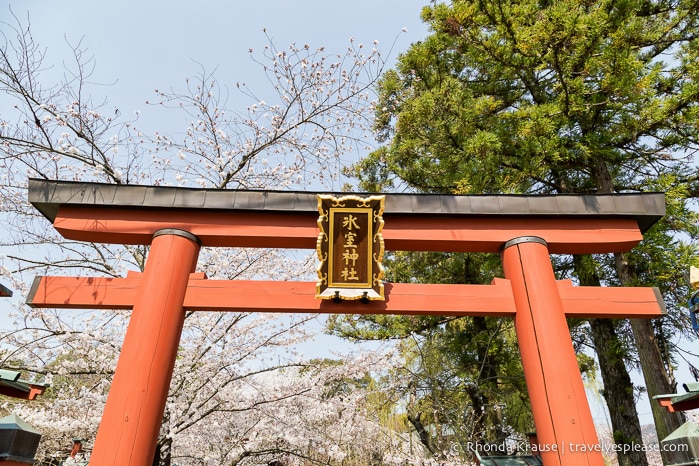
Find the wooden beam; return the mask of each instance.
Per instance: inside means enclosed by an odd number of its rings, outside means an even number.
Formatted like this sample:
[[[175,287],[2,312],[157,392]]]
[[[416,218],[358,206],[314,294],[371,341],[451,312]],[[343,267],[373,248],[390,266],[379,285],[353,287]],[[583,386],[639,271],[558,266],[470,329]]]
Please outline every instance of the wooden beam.
[[[232,280],[205,280],[198,277],[190,278],[183,308],[191,311],[274,312],[293,313],[311,312],[333,314],[338,313],[464,315],[493,315],[514,316],[514,305],[509,284],[506,280],[499,280],[496,285],[435,285],[386,283],[385,288],[386,300],[363,303],[358,300],[335,303],[330,300],[315,299],[315,282],[276,282]],[[61,277],[36,277],[27,301],[30,306],[40,308],[101,309],[130,309],[140,283],[139,274],[132,274],[125,278]]]
[[[564,305],[565,312],[567,317],[601,318],[649,318],[658,317],[666,314],[666,309],[662,297],[658,288],[644,287],[608,287],[574,286],[570,280],[559,280],[557,284],[558,292]]]
[[[387,283],[385,287],[386,300],[363,303],[359,301],[344,301],[340,303],[315,298],[315,282],[289,282],[226,280],[205,280],[202,274],[191,274],[184,304],[185,309],[192,311],[277,312],[295,313],[310,312],[333,314],[341,313],[414,315],[421,314],[459,316],[473,315],[514,316],[515,310],[509,280],[496,278],[491,285],[419,284]],[[140,273],[131,273],[125,278],[81,277],[37,277],[27,300],[28,305],[39,308],[103,309],[131,309],[140,281]],[[661,316],[666,311],[653,288],[621,288],[575,287],[567,280],[558,282],[558,288],[567,317],[647,318]]]
[[[302,213],[226,211],[183,209],[163,209],[93,208],[77,206],[62,206],[54,221],[54,228],[66,238],[81,241],[126,244],[150,244],[153,234],[159,230],[169,228],[183,230],[195,235],[203,246],[315,249],[318,233],[316,214]],[[628,251],[642,240],[642,235],[635,220],[603,217],[585,218],[548,217],[544,218],[430,216],[429,218],[405,214],[385,214],[383,233],[386,250],[442,251],[447,252],[498,252],[505,242],[513,238],[525,236],[538,236],[545,240],[551,253],[581,254]]]

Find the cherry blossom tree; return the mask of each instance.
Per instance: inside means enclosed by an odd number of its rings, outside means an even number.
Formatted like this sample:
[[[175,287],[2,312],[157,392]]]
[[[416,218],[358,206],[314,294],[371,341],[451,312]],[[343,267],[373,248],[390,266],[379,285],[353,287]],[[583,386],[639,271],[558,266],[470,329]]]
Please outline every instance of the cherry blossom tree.
[[[386,63],[375,43],[369,48],[350,40],[347,50],[339,54],[305,44],[279,49],[270,41],[261,52],[249,51],[265,79],[259,90],[242,83],[226,86],[204,70],[185,81],[184,89],[156,90],[148,112],[169,111],[183,116],[184,132],[148,130],[147,112],[127,112],[110,102],[91,81],[95,65],[80,44],[72,46],[73,63],[54,68],[45,49],[34,41],[28,21],[4,24],[0,54],[0,206],[0,276],[21,297],[35,274],[123,276],[129,270],[143,270],[148,247],[72,242],[61,237],[26,201],[27,177],[112,183],[191,186],[225,189],[298,189],[334,186],[347,159],[366,149],[372,125],[373,85]],[[372,390],[356,381],[386,367],[387,356],[371,353],[343,362],[307,361],[293,347],[311,336],[306,324],[317,316],[238,313],[189,313],[187,317],[157,450],[160,464],[271,464],[361,464],[369,456],[377,464],[431,464],[407,433],[389,429],[365,409]],[[39,400],[24,404],[0,399],[0,409],[14,411],[43,433],[42,454],[47,465],[52,453],[69,447],[71,438],[85,438],[88,450],[97,428],[130,313],[32,309],[18,301],[13,301],[12,328],[0,331],[0,366],[30,374],[52,386]],[[197,268],[213,279],[295,279],[312,276],[313,264],[304,254],[291,255],[279,250],[203,249]],[[232,102],[248,102],[240,108],[230,108]]]

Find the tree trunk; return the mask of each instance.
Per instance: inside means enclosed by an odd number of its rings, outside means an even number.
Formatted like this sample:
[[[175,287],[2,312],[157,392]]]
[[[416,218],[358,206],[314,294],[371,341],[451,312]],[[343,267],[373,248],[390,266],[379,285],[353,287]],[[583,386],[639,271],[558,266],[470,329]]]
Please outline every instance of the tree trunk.
[[[410,410],[407,414],[407,419],[413,426],[418,434],[420,440],[423,445],[432,455],[436,455],[436,450],[431,437],[429,433],[422,423],[420,413],[411,413]]]
[[[647,319],[629,319],[633,333],[655,424],[658,441],[662,440],[684,423],[685,419],[683,412],[671,413],[652,399],[655,395],[676,393],[676,381],[671,377],[666,368],[651,321]],[[615,254],[615,259],[618,276],[622,285],[627,286],[633,285],[633,275],[622,253]],[[663,461],[667,460],[663,454]]]
[[[163,436],[161,435],[157,442],[156,449],[153,461],[153,466],[171,466],[172,460],[171,454],[172,452],[172,438],[167,436]]]
[[[642,437],[640,424],[635,405],[634,388],[624,362],[622,344],[615,331],[613,321],[609,319],[590,319],[589,323],[591,329],[592,337],[599,363],[604,388],[602,392],[610,413],[614,444],[642,445]],[[640,466],[648,464],[645,452],[641,451],[634,451],[633,447],[629,453],[621,452],[617,453],[619,466]]]
[[[664,438],[679,427],[684,421],[684,415],[680,413],[670,413],[653,400],[653,396],[675,392],[676,384],[674,380],[668,373],[654,332],[650,321],[646,319],[629,319],[638,353],[642,371],[655,423],[658,441]],[[614,193],[612,178],[605,161],[600,157],[593,168],[593,173],[599,193]],[[622,253],[615,253],[615,266],[618,279],[622,286],[629,286],[633,284],[634,273]],[[662,459],[666,461],[664,454]]]
[[[481,419],[476,431],[480,442],[485,443],[496,444],[504,450],[506,446],[507,435],[503,424],[501,411],[491,401],[490,393],[497,393],[500,389],[498,382],[501,362],[497,353],[491,351],[490,346],[493,330],[489,328],[487,318],[482,316],[473,316],[475,335],[486,334],[490,337],[486,340],[478,338],[477,352],[478,364],[481,369],[476,385],[470,384],[466,390],[471,400],[474,411]]]
[[[604,388],[602,393],[605,399],[610,415],[613,433],[613,443],[618,444],[642,444],[642,437],[640,423],[636,409],[634,393],[634,387],[625,364],[623,344],[620,340],[615,330],[614,323],[611,319],[589,319],[592,337],[600,368]],[[573,261],[576,275],[583,286],[600,286],[600,280],[594,263],[589,256],[575,255]],[[648,466],[646,453],[629,448],[629,452],[617,452],[618,466]]]

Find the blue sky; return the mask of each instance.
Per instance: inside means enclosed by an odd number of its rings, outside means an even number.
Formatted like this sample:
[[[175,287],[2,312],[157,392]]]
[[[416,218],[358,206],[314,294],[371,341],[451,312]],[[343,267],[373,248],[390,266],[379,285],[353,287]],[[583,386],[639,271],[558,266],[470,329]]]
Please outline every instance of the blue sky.
[[[421,8],[429,2],[422,0],[356,0],[352,2],[312,1],[279,1],[259,0],[254,2],[207,0],[184,2],[153,0],[109,2],[77,0],[9,0],[9,7],[0,8],[0,21],[13,23],[11,11],[24,22],[29,18],[32,32],[38,43],[46,47],[48,61],[60,65],[61,60],[71,60],[70,45],[81,44],[95,59],[96,67],[92,80],[106,85],[104,91],[111,105],[119,107],[122,112],[141,110],[146,100],[154,97],[154,89],[182,88],[186,77],[197,74],[202,69],[213,72],[220,82],[234,83],[240,81],[250,84],[264,78],[258,66],[251,62],[248,49],[260,50],[267,42],[263,28],[277,47],[283,48],[294,42],[315,47],[324,46],[329,51],[344,52],[350,37],[367,45],[378,39],[380,51],[386,55],[397,37],[392,57],[407,49],[410,43],[422,39],[428,33],[427,28],[419,19]]]

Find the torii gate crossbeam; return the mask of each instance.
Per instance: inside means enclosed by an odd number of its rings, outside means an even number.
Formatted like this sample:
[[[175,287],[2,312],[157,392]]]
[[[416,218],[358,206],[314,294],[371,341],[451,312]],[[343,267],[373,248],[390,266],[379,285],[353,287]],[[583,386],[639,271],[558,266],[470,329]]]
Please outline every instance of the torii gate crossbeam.
[[[574,287],[569,281],[556,281],[549,257],[551,253],[578,254],[628,251],[642,239],[642,233],[664,214],[663,194],[584,196],[452,196],[386,195],[384,238],[388,250],[465,251],[501,252],[505,277],[488,285],[439,285],[385,284],[386,301],[332,303],[314,299],[314,283],[219,281],[194,272],[200,246],[224,246],[314,248],[318,231],[315,193],[250,192],[76,183],[30,180],[29,199],[67,239],[109,243],[150,244],[151,248],[143,274],[131,273],[126,278],[38,277],[27,300],[31,306],[103,309],[133,309],[132,315],[93,450],[92,462],[101,465],[151,465],[176,355],[185,310],[468,315],[513,315],[543,461],[546,466],[603,466],[603,462],[565,317],[656,317],[665,312],[657,291],[649,288],[616,288]]]

